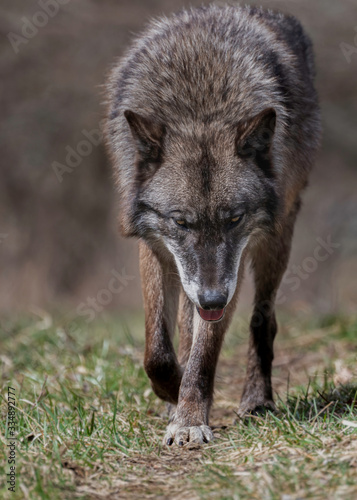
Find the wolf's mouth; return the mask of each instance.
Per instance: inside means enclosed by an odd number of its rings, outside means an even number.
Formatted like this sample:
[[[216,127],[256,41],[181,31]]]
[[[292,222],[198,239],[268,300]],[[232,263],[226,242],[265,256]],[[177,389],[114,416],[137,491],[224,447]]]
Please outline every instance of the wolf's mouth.
[[[225,308],[217,310],[208,310],[197,307],[197,310],[201,318],[206,321],[211,322],[217,322],[223,319],[225,312]]]

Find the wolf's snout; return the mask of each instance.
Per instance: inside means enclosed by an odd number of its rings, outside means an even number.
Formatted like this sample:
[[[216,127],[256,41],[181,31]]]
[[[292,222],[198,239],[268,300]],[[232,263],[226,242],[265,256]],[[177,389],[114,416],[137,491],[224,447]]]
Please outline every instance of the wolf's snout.
[[[203,293],[198,295],[200,306],[203,310],[221,310],[225,308],[227,303],[228,294],[223,294],[222,292],[213,290],[208,290]]]

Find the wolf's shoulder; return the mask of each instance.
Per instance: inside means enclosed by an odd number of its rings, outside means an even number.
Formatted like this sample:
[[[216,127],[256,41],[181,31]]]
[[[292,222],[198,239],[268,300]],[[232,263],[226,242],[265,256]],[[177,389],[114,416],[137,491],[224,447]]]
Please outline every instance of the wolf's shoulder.
[[[272,30],[275,34],[278,40],[282,42],[302,63],[307,65],[311,77],[313,77],[315,72],[314,67],[314,62],[312,44],[311,40],[301,23],[295,16],[277,11],[260,7],[252,7],[248,6],[244,8],[250,17],[258,19]]]

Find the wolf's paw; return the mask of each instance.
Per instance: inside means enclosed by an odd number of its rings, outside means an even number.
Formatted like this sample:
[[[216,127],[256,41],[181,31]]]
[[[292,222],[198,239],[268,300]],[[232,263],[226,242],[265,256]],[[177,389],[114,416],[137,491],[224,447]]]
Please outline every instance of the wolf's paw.
[[[267,411],[276,412],[276,408],[275,404],[272,400],[268,400],[261,403],[255,403],[251,401],[241,402],[237,412],[237,415],[239,419],[245,418],[249,418],[251,416],[261,416],[266,415]],[[235,423],[238,422],[236,418]]]
[[[214,439],[213,433],[210,427],[206,425],[194,426],[183,426],[177,423],[172,423],[168,425],[164,439],[164,444],[170,446],[174,443],[180,446],[190,443],[199,444],[207,443],[213,439]]]

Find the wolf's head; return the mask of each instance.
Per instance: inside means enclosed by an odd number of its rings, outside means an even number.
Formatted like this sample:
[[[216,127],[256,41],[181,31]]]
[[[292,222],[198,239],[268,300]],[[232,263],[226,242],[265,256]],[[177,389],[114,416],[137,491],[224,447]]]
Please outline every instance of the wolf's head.
[[[272,230],[275,226],[278,199],[275,190],[275,175],[272,157],[272,147],[276,117],[274,109],[267,109],[241,123],[218,126],[211,124],[192,124],[180,130],[158,122],[153,118],[147,118],[129,110],[124,112],[136,146],[135,184],[131,208],[131,233],[149,241],[163,244],[174,257],[183,287],[190,300],[196,305],[202,318],[208,321],[217,321],[223,318],[225,308],[235,292],[242,254],[248,243]]]

